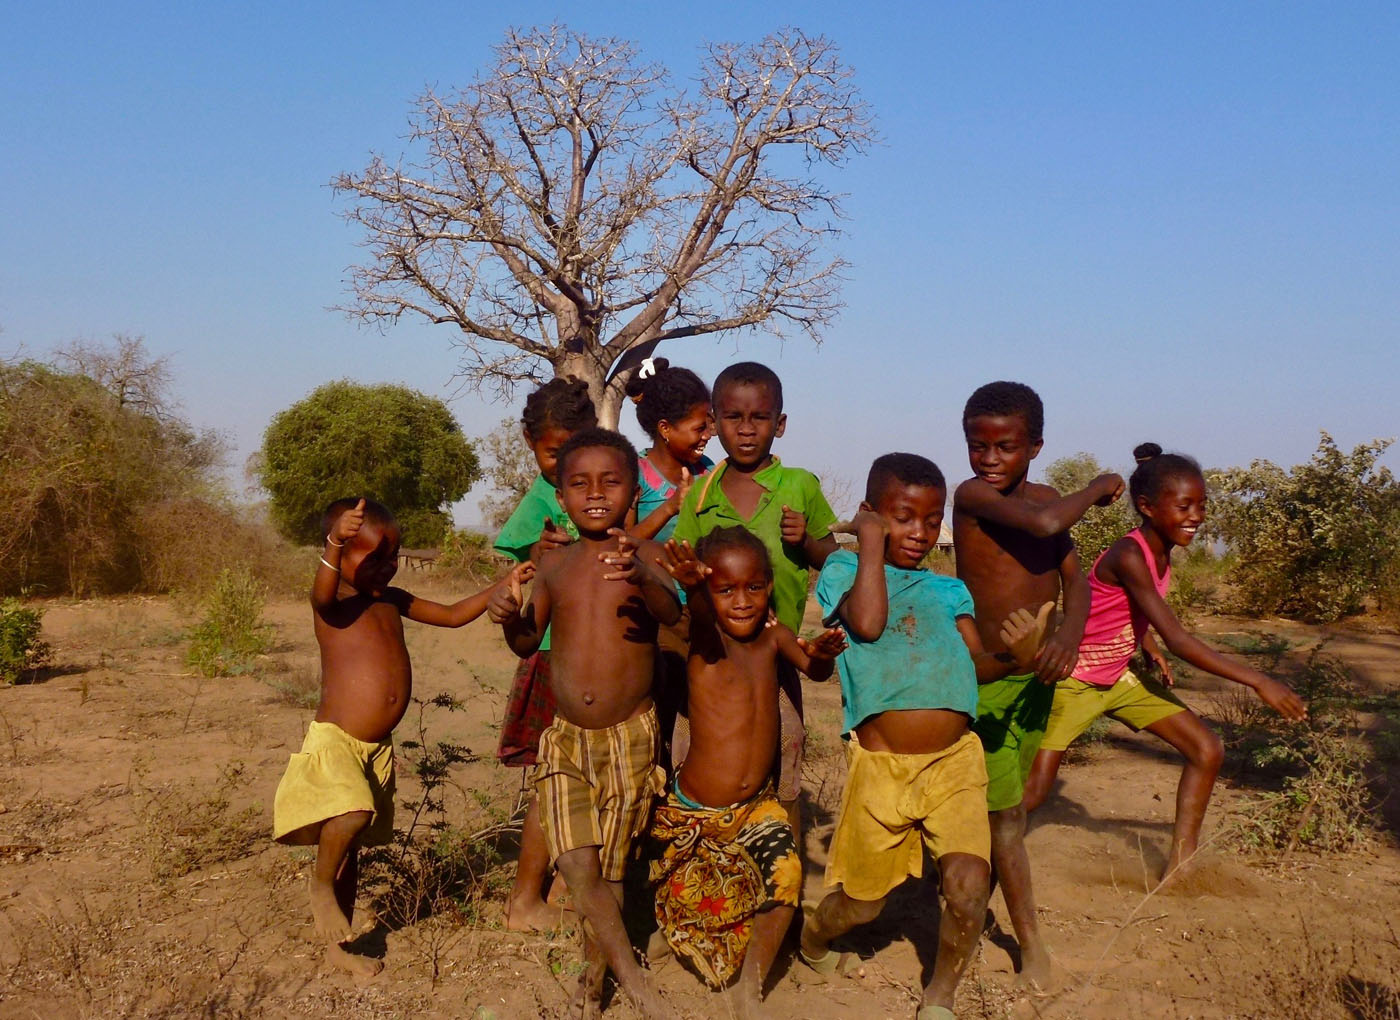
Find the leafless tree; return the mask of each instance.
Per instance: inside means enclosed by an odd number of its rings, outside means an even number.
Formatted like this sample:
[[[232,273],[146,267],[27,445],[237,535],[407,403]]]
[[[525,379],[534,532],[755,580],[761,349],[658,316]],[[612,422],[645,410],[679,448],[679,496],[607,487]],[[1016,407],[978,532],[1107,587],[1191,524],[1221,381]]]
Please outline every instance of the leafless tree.
[[[839,197],[812,175],[818,164],[839,165],[874,139],[871,114],[831,42],[789,28],[752,45],[708,45],[692,96],[671,86],[665,68],[642,61],[633,43],[591,38],[557,26],[508,32],[492,66],[471,85],[443,96],[429,90],[417,101],[409,137],[419,156],[393,164],[375,154],[364,173],[340,175],[332,186],[352,199],[345,216],[364,227],[370,258],[351,269],[351,317],[383,327],[408,314],[459,328],[464,381],[508,393],[515,383],[569,373],[588,381],[602,420],[615,425],[626,379],[659,342],[763,325],[781,337],[795,330],[817,340],[838,309],[842,258],[826,250],[841,217]]]

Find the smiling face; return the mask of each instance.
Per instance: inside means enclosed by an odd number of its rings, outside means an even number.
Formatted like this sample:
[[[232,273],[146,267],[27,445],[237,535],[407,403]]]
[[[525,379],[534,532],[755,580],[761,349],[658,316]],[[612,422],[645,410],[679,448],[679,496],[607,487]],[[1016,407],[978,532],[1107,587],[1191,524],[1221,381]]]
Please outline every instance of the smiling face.
[[[886,541],[885,562],[893,566],[908,569],[917,568],[937,540],[944,516],[946,490],[940,487],[905,483],[892,479],[886,484],[875,505],[862,504],[862,509],[871,509],[884,519],[889,530]]]
[[[715,419],[709,402],[700,402],[690,408],[686,415],[675,421],[663,420],[658,424],[658,434],[672,456],[682,464],[690,465],[698,463],[715,429]]]
[[[723,547],[707,558],[706,563],[712,571],[706,579],[706,588],[719,628],[728,636],[743,640],[751,638],[762,630],[767,620],[772,587],[772,581],[761,556],[756,550],[740,546]]]
[[[1137,502],[1137,508],[1145,521],[1169,544],[1185,547],[1193,541],[1205,517],[1207,499],[1204,480],[1200,475],[1180,474],[1164,479],[1154,499],[1140,497]]]
[[[1003,492],[1009,491],[1024,481],[1031,461],[1040,453],[1043,440],[1031,440],[1025,420],[1019,415],[980,415],[968,419],[965,425],[965,434],[969,455],[970,466],[976,477]]]
[[[715,411],[717,432],[731,465],[742,470],[751,471],[765,466],[770,456],[772,444],[785,430],[786,417],[777,407],[773,394],[767,385],[742,382],[725,385],[715,395]]]
[[[570,430],[555,426],[547,426],[538,437],[532,437],[527,429],[524,434],[526,442],[534,455],[541,473],[548,482],[557,486],[558,482],[556,477],[557,453],[572,434]]]
[[[341,557],[341,578],[363,594],[381,595],[396,573],[400,542],[400,533],[396,524],[366,519],[359,531],[348,544]]]
[[[608,446],[583,446],[573,450],[563,465],[558,490],[559,501],[581,535],[602,536],[612,527],[621,527],[627,512],[636,496],[637,488],[622,451]]]

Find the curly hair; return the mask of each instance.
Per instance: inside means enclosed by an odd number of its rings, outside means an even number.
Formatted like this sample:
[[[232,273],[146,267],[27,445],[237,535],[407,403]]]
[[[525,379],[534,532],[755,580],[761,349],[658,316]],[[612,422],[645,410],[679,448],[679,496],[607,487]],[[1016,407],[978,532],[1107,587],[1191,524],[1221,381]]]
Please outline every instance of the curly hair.
[[[590,427],[574,433],[558,450],[556,458],[556,475],[561,486],[566,475],[566,460],[581,449],[603,447],[615,450],[621,454],[629,479],[629,488],[637,487],[639,473],[638,454],[632,443],[623,435],[615,431],[597,427]]]
[[[698,404],[710,404],[710,393],[700,378],[691,370],[679,367],[671,367],[666,358],[655,358],[652,362],[655,370],[645,378],[635,374],[626,386],[625,394],[636,402],[636,414],[639,425],[654,440],[658,439],[658,428],[661,421],[677,422]]]
[[[1129,494],[1134,506],[1141,497],[1153,502],[1168,482],[1180,478],[1204,478],[1198,461],[1188,456],[1174,453],[1164,454],[1160,445],[1148,441],[1135,447],[1133,453],[1137,465],[1129,480]]]
[[[596,411],[589,395],[587,383],[573,376],[555,377],[539,387],[527,398],[522,415],[522,423],[531,440],[537,440],[551,427],[563,429],[570,432],[596,427],[597,423]]]
[[[747,529],[739,525],[714,529],[700,538],[695,547],[695,554],[700,561],[711,566],[720,553],[729,549],[744,549],[755,553],[759,558],[767,578],[771,580],[774,575],[770,556],[767,548],[761,540]]]
[[[892,481],[902,484],[924,486],[946,490],[945,476],[934,462],[919,455],[907,453],[890,453],[878,457],[872,464],[868,474],[864,501],[874,506]]]
[[[765,365],[755,362],[739,362],[724,368],[716,378],[712,388],[713,397],[717,402],[722,391],[729,386],[747,384],[767,387],[773,399],[775,412],[781,412],[783,405],[782,383],[776,373]]]
[[[973,392],[966,403],[963,414],[963,425],[965,433],[969,422],[972,418],[982,416],[1019,416],[1025,422],[1030,439],[1035,443],[1043,438],[1044,411],[1042,400],[1032,388],[1022,383],[1006,381],[998,381],[983,385]]]

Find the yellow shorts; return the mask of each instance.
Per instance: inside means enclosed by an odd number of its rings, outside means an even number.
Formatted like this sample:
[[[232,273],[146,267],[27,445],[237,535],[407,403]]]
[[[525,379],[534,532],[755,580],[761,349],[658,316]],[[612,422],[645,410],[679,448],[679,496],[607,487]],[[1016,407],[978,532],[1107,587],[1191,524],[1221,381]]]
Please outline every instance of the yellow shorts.
[[[316,838],[306,828],[344,814],[360,811],[373,812],[369,826],[359,835],[357,846],[385,845],[392,839],[395,783],[392,740],[369,742],[358,740],[333,723],[312,721],[300,752],[292,755],[274,798],[274,838],[281,843],[300,845],[316,843]]]
[[[987,803],[987,775],[982,745],[975,734],[968,732],[953,745],[933,754],[900,754],[864,750],[852,734],[847,746],[848,777],[832,839],[825,879],[828,886],[841,885],[848,896],[863,901],[879,900],[910,876],[922,876],[924,844],[935,860],[949,853],[968,853],[990,862],[990,836]]]
[[[584,729],[558,716],[540,737],[538,762],[532,775],[539,801],[541,821],[551,862],[570,850],[598,846],[602,877],[608,881],[621,881],[633,842],[647,824],[654,798],[665,789],[665,772],[659,765],[659,729],[654,706],[641,715],[603,729]]]
[[[1045,733],[1040,745],[1044,750],[1063,751],[1100,716],[1107,715],[1137,731],[1187,709],[1171,690],[1152,680],[1141,680],[1129,670],[1124,672],[1115,684],[1105,687],[1088,684],[1072,677],[1060,681],[1056,686]]]

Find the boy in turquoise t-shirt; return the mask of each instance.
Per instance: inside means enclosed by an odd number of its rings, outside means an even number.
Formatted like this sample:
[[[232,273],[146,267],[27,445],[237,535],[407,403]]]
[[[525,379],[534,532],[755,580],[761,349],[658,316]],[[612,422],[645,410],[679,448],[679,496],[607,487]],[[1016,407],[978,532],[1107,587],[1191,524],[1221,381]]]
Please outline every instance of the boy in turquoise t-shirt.
[[[693,544],[714,529],[739,524],[757,536],[769,551],[773,569],[772,609],[780,622],[799,634],[807,598],[809,569],[820,568],[836,545],[830,526],[837,521],[813,473],[784,465],[771,452],[774,441],[783,435],[786,425],[780,380],[772,370],[757,362],[741,362],[723,369],[712,386],[717,433],[727,457],[719,466],[693,485],[681,507],[673,538]],[[783,669],[779,703],[781,729],[776,795],[787,811],[800,849],[802,844],[798,798],[805,741],[800,681],[795,671]]]
[[[1036,652],[1045,622],[1022,610],[1006,621],[1000,635],[1009,652],[986,653],[974,622],[972,598],[963,582],[920,568],[940,531],[946,494],[943,475],[931,461],[913,454],[897,453],[879,457],[870,468],[864,503],[852,524],[837,527],[858,535],[858,553],[840,549],[826,560],[815,589],[828,625],[843,625],[850,644],[838,658],[844,706],[843,736],[847,739],[848,776],[829,853],[825,884],[835,887],[808,916],[800,941],[803,960],[820,972],[834,972],[840,957],[828,944],[855,926],[876,919],[888,894],[908,877],[922,875],[924,847],[938,864],[945,904],[940,923],[939,954],[918,1011],[919,1020],[951,1020],[955,988],[973,955],[990,891],[991,838],[986,809],[987,772],[980,742],[970,728],[977,709],[979,675],[1001,675],[1010,666],[1027,664]]]

